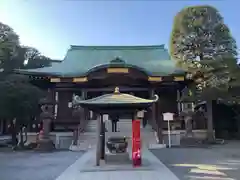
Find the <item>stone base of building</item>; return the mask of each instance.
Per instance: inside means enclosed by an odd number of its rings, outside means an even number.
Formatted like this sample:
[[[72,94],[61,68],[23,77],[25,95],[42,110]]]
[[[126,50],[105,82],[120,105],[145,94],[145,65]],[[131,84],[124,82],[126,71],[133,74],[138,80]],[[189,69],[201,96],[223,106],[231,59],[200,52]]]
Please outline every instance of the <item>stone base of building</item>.
[[[37,144],[38,144],[36,150],[38,151],[42,151],[46,152],[53,151],[55,148],[55,146],[52,140],[48,139],[42,139],[38,141]]]
[[[181,138],[181,146],[190,146],[188,147],[194,146],[192,147],[197,146],[201,145],[203,140],[195,137],[185,137]]]

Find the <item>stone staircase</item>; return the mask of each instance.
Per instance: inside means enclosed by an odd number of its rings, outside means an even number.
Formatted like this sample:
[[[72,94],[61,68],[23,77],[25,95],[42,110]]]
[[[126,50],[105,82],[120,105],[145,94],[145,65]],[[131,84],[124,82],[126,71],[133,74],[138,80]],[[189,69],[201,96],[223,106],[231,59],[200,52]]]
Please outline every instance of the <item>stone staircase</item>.
[[[80,134],[79,139],[79,148],[82,150],[86,150],[90,148],[95,147],[97,144],[97,120],[89,120],[89,122],[84,133]],[[105,123],[107,131],[105,136],[106,140],[111,136],[124,136],[128,137],[129,141],[129,146],[131,146],[132,132],[132,121],[129,119],[121,119],[118,123],[117,127],[118,132],[111,132],[111,121],[108,121]],[[146,146],[147,147],[151,147],[152,144],[156,144],[156,139],[154,133],[154,132],[150,126],[151,125],[147,125],[145,128],[141,127],[141,134],[142,144]]]
[[[85,132],[91,132],[96,134],[97,130],[97,120],[89,120],[86,129],[85,127]]]
[[[80,134],[78,142],[78,147],[79,145],[80,150],[86,150],[96,146],[97,144],[97,120],[89,120],[89,121],[86,128],[84,132]]]

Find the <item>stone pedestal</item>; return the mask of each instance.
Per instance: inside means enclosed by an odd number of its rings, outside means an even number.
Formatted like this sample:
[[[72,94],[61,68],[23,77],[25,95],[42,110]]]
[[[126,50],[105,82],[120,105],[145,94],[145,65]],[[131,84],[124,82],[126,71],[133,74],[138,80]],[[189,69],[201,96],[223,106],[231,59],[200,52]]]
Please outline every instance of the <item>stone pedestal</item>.
[[[105,156],[105,160],[107,164],[110,163],[121,163],[119,164],[125,163],[129,163],[131,162],[129,156],[129,154],[127,152],[123,153],[114,153],[106,152]]]
[[[43,122],[43,129],[44,130],[40,131],[39,137],[39,141],[36,143],[38,144],[36,150],[45,151],[51,151],[55,149],[55,146],[52,140],[50,139],[49,134],[50,129],[49,128],[50,123],[50,119],[44,119]]]
[[[50,139],[40,139],[38,142],[38,144],[36,150],[40,151],[44,151],[48,152],[49,151],[53,151],[55,148],[53,141]]]
[[[149,144],[149,149],[159,149],[166,148],[166,144]]]

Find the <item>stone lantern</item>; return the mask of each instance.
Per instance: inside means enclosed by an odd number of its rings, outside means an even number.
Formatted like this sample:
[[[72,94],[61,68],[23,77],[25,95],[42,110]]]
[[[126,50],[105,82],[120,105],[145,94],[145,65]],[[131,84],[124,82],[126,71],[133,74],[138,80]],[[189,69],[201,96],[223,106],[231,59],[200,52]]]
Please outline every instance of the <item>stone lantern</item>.
[[[54,143],[53,142],[50,138],[50,135],[49,137],[51,123],[54,118],[54,116],[52,112],[53,104],[54,104],[49,96],[46,97],[41,99],[39,103],[41,107],[42,113],[41,111],[40,118],[41,122],[42,120],[42,128],[39,134],[39,139],[37,143],[37,150],[46,151],[50,151],[54,149],[55,149]]]

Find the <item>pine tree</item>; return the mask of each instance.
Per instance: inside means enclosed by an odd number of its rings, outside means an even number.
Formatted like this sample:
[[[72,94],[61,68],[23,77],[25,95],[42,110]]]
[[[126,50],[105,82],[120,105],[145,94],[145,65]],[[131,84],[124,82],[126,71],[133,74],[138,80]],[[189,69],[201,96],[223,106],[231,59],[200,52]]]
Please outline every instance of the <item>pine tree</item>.
[[[217,9],[211,6],[196,6],[188,7],[179,12],[175,17],[170,42],[170,53],[172,57],[176,62],[176,64],[191,74],[193,79],[195,80],[196,86],[195,92],[201,92],[194,98],[206,101],[207,102],[208,136],[208,141],[213,141],[214,139],[212,115],[212,101],[221,98],[226,98],[229,87],[229,83],[231,79],[230,74],[233,69],[229,66],[236,64],[237,49],[235,41],[230,32],[229,28],[225,25],[222,17]]]

